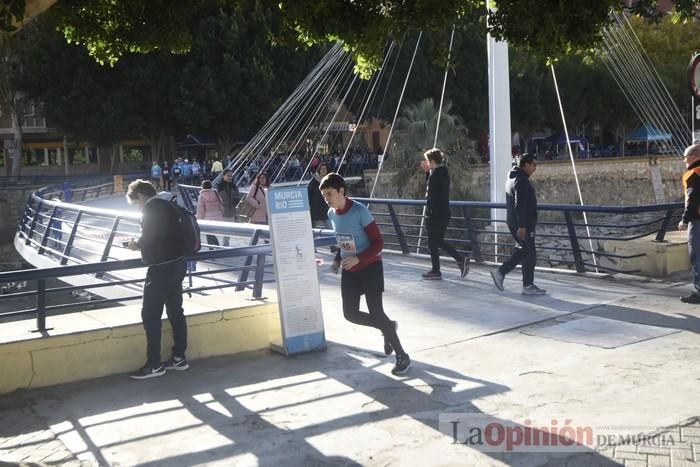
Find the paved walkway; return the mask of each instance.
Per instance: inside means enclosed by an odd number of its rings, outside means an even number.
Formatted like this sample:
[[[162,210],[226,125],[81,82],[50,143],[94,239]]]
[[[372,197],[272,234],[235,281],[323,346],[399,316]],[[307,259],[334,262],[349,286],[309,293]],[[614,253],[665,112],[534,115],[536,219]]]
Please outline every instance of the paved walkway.
[[[339,276],[321,271],[328,351],[287,358],[265,351],[192,362],[192,370],[139,383],[120,375],[0,397],[0,461],[62,465],[324,465],[519,465],[523,466],[634,465],[696,465],[700,459],[700,400],[697,396],[700,364],[700,307],[682,305],[676,298],[689,290],[688,284],[666,283],[635,278],[616,279],[537,273],[537,283],[551,292],[547,297],[521,297],[518,274],[506,279],[506,292],[495,291],[486,266],[474,266],[466,280],[460,280],[456,268],[444,267],[445,281],[428,283],[418,279],[427,261],[387,255],[385,309],[400,325],[400,335],[415,364],[404,379],[390,374],[393,359],[382,356],[380,333],[345,323],[340,310]],[[561,425],[594,426],[596,436],[605,434],[605,444],[555,452],[482,452],[438,422],[440,418],[463,413],[497,424],[522,424],[529,418],[535,427],[550,426],[553,418]]]

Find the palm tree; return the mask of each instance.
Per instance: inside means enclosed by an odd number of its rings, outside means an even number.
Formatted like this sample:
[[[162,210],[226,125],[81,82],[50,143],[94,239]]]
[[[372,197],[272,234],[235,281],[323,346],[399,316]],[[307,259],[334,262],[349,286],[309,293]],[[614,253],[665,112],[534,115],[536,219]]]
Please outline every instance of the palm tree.
[[[424,194],[424,174],[419,164],[423,159],[423,153],[434,146],[438,119],[438,111],[432,98],[427,98],[415,104],[408,106],[398,120],[396,126],[394,142],[386,155],[385,167],[396,172],[394,184],[398,189],[399,197],[423,198]],[[469,138],[467,129],[459,116],[450,113],[452,108],[452,103],[446,100],[442,110],[436,147],[440,148],[445,155],[453,178],[461,178],[468,167],[468,157],[474,150],[474,141]],[[452,183],[454,195],[465,195],[461,191],[458,183]]]

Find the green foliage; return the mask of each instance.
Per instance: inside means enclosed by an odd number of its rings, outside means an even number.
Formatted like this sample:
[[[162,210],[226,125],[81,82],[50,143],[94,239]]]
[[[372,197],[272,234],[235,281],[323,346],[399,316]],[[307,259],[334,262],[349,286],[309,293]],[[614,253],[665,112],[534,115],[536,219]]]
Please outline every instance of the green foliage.
[[[420,166],[424,152],[434,146],[438,120],[438,107],[432,98],[426,98],[418,103],[406,106],[397,122],[394,138],[394,143],[387,152],[384,167],[396,172],[395,183],[399,191],[399,197],[422,198],[424,187],[424,173]],[[446,163],[455,178],[464,175],[468,169],[468,156],[471,151],[472,142],[468,139],[468,132],[459,117],[451,113],[452,104],[448,101],[443,103],[437,142],[435,146],[440,148],[446,156]],[[453,183],[452,187],[453,195],[458,199],[464,199],[464,193],[460,191],[459,183]]]
[[[279,18],[283,27],[265,32],[274,35],[277,41],[310,45],[343,40],[346,49],[355,53],[357,69],[366,77],[380,65],[386,41],[397,40],[419,31],[430,33],[450,30],[453,24],[469,23],[474,28],[484,28],[486,0],[263,0],[265,7]],[[69,41],[83,44],[99,62],[113,64],[124,54],[132,52],[148,52],[160,49],[183,53],[191,48],[193,36],[189,26],[217,8],[246,11],[244,0],[61,0],[56,7],[61,29]],[[622,5],[618,0],[568,0],[490,0],[495,10],[488,14],[488,28],[492,35],[540,56],[555,58],[580,50],[590,50],[599,42],[601,26],[607,24],[609,11]],[[12,27],[10,19],[24,17],[25,0],[0,0],[0,27]],[[699,0],[675,0],[674,22],[687,22],[694,19]],[[632,12],[645,18],[658,19],[657,0],[636,0]]]
[[[15,23],[21,23],[25,16],[26,0],[0,0],[0,33],[11,33],[17,30]]]

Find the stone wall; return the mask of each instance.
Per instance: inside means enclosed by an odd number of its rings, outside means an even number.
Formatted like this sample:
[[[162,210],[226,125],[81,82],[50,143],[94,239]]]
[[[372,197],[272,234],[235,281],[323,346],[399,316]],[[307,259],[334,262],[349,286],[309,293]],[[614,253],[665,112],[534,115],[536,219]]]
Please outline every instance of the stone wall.
[[[652,166],[649,158],[604,159],[580,160],[575,162],[585,204],[594,205],[637,205],[657,203],[652,180]],[[531,180],[536,189],[539,203],[578,204],[578,197],[572,169],[570,161],[541,161]],[[685,168],[682,160],[674,157],[666,157],[655,160],[662,180],[665,202],[681,201],[683,197],[680,180]],[[488,166],[474,166],[462,182],[471,195],[471,200],[489,200],[490,175]],[[396,187],[389,172],[385,172],[380,178],[375,191],[375,197],[396,197]],[[365,186],[372,186],[375,171],[365,171]],[[453,175],[452,183],[460,183]]]
[[[41,186],[28,187],[24,186],[20,188],[5,187],[0,192],[0,211],[2,214],[0,217],[0,245],[11,243],[13,239],[28,199],[31,194]]]

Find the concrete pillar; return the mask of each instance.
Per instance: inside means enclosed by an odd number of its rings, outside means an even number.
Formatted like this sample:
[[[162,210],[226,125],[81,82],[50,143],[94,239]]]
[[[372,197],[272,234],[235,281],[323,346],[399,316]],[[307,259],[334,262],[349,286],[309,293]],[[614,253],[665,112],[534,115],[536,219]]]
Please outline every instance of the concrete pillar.
[[[44,150],[44,165],[48,166],[49,164],[49,149],[45,147]]]
[[[62,152],[60,147],[58,147],[57,149],[56,147],[57,155],[56,160],[56,164],[60,166],[62,163]]]

